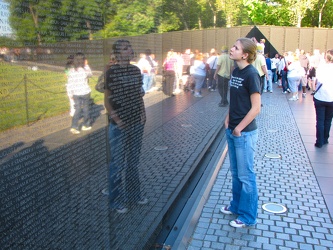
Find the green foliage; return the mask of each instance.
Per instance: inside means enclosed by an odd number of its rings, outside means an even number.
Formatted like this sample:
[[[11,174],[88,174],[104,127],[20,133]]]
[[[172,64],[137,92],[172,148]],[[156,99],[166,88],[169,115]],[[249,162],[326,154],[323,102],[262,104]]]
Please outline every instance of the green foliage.
[[[25,44],[34,45],[63,41],[67,41],[85,39],[91,39],[94,32],[101,30],[104,26],[103,17],[106,15],[107,11],[108,2],[104,0],[96,0],[92,1],[88,0],[45,0],[41,1],[33,0],[7,0],[10,4],[10,23],[13,30],[14,30],[18,40]]]
[[[19,47],[23,45],[22,44],[15,40],[15,39],[3,36],[0,36],[0,47],[4,47],[3,46],[11,48],[15,47]]]
[[[319,12],[321,8],[322,8],[325,1],[326,0],[320,0],[315,4],[313,9],[308,9],[305,16],[302,21],[302,26],[305,27],[318,27],[319,23]],[[329,28],[333,28],[333,21],[332,17],[333,9],[333,1],[328,0],[324,6],[323,10],[322,11],[322,18],[321,27]]]
[[[289,9],[285,7],[281,4],[279,5],[275,5],[271,4],[258,0],[244,0],[244,4],[247,9],[248,14],[252,21],[255,25],[268,25],[285,26],[289,26],[291,25],[289,17]]]
[[[159,19],[158,33],[160,33],[172,31],[176,31],[180,29],[181,23],[181,22],[176,14],[177,13],[169,12],[165,12],[163,16]]]
[[[158,1],[148,0],[138,0],[134,1],[120,1],[122,2],[115,1],[111,1],[111,5],[114,11],[107,17],[108,21],[103,30],[96,33],[94,37],[97,38],[101,38],[119,36],[135,35],[156,32],[158,28],[159,19],[157,15],[157,11],[160,7]]]

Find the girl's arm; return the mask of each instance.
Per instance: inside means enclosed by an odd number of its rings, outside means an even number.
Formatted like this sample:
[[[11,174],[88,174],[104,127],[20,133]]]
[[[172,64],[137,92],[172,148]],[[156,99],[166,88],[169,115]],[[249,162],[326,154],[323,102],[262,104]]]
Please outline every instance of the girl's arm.
[[[104,94],[104,105],[109,115],[118,126],[120,128],[126,127],[125,126],[125,125],[119,117],[116,111],[113,107],[110,101],[109,102],[109,97],[112,93],[109,89],[105,89]]]

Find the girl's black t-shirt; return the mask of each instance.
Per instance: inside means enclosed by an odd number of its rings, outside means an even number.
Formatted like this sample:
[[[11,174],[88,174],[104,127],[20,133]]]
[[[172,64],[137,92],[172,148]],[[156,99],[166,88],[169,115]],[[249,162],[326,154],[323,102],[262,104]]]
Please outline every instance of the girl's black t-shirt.
[[[241,70],[237,66],[232,73],[230,84],[230,96],[229,119],[229,123],[228,127],[232,130],[239,124],[249,111],[251,108],[251,101],[250,96],[254,93],[260,93],[260,77],[258,72],[253,65],[250,64]],[[247,132],[257,129],[255,118],[250,124],[241,131]]]
[[[140,69],[137,66],[129,64],[125,66],[121,65],[115,64],[110,67],[106,72],[105,77],[106,82],[105,87],[111,91],[111,95],[109,97],[109,101],[110,103],[117,113],[119,117],[125,124],[130,125],[136,124],[142,122],[145,118],[145,111],[143,98],[142,85],[142,78]],[[110,116],[109,118],[110,122],[115,123]]]

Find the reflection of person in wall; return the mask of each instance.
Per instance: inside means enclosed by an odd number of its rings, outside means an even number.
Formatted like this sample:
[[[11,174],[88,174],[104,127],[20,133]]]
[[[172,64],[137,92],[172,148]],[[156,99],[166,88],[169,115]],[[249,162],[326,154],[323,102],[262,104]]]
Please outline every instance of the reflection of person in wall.
[[[72,67],[73,69],[73,63],[74,55],[69,55],[67,59],[67,62],[65,66],[65,71],[66,81],[68,78],[69,72]],[[70,94],[68,92],[68,95],[70,103],[70,116],[73,117],[75,112],[74,103],[74,101]]]
[[[82,130],[91,130],[89,111],[89,107],[90,97],[91,90],[88,84],[88,77],[92,77],[92,73],[87,61],[83,53],[78,53],[74,55],[73,63],[73,67],[69,69],[68,74],[67,92],[69,96],[69,98],[73,98],[75,111],[72,120],[71,130],[70,131],[74,134],[80,134],[79,127],[79,121],[81,116],[81,112],[83,112],[84,121],[83,122]]]
[[[145,204],[149,201],[141,195],[139,173],[138,171],[140,152],[145,123],[146,119],[143,98],[144,93],[142,89],[142,77],[140,69],[136,66],[129,63],[133,56],[134,52],[129,41],[125,40],[119,40],[114,43],[112,48],[113,54],[116,58],[116,63],[107,70],[105,77],[106,81],[104,102],[109,118],[109,132],[110,158],[109,189],[110,207],[120,213],[125,213],[129,210],[127,206],[130,202],[134,204]]]
[[[220,212],[226,214],[236,214],[238,218],[229,222],[232,227],[243,227],[255,225],[257,220],[258,192],[256,182],[256,176],[254,170],[254,155],[256,143],[258,135],[255,117],[259,114],[261,105],[260,90],[260,77],[258,72],[252,64],[256,57],[256,44],[248,38],[239,38],[230,51],[230,58],[236,62],[237,66],[232,73],[230,85],[230,105],[229,112],[225,121],[226,133],[230,163],[230,169],[232,176],[232,200],[229,206],[225,206],[220,209]]]

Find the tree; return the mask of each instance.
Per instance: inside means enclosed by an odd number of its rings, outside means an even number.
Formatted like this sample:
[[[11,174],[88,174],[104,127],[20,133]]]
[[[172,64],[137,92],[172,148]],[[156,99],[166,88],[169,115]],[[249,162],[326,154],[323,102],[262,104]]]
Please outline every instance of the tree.
[[[289,26],[294,25],[290,22],[289,17],[290,13],[289,9],[282,5],[276,2],[265,2],[258,0],[244,0],[244,5],[246,6],[248,14],[252,21],[256,25],[266,25]]]
[[[333,27],[333,21],[332,17],[333,7],[333,1],[331,0],[318,0],[314,5],[312,9],[308,9],[305,16],[302,20],[302,26],[311,27],[325,27],[330,28],[328,27]]]
[[[305,16],[308,9],[312,9],[314,5],[314,1],[316,0],[283,0],[285,1],[281,2],[283,5],[290,8],[290,11],[289,18],[292,25],[297,27],[301,27],[302,21],[302,20]]]
[[[155,8],[154,1],[150,0],[139,0],[131,1],[127,0],[123,1],[116,1],[111,1],[111,6],[113,6],[113,13],[108,16],[109,22],[105,26],[103,30],[97,33],[95,37],[99,37],[103,34],[108,37],[128,35],[134,35],[151,33],[156,31],[155,20]]]
[[[196,0],[181,0],[177,1],[171,0],[164,0],[163,3],[163,7],[162,7],[164,12],[173,13],[176,15],[180,25],[179,29],[181,30],[185,30],[198,29],[200,25],[199,23],[200,9]]]
[[[79,36],[84,39],[92,40],[93,36],[93,33],[97,31],[102,29],[104,25],[104,20],[102,16],[106,14],[101,10],[105,10],[108,5],[107,1],[99,0],[92,1],[90,0],[63,0],[61,8],[61,16],[71,17],[69,22],[66,22],[65,30],[69,32],[66,33],[72,32],[73,29],[77,32],[73,32]]]
[[[107,2],[104,0],[96,0],[92,1],[88,0],[42,0],[6,0],[10,5],[10,24],[16,35],[17,39],[25,44],[33,44],[40,45],[46,43],[82,39],[91,39],[94,32],[103,28],[103,11],[101,11],[106,9],[100,7]]]
[[[324,1],[319,11],[318,24],[319,29],[321,27],[322,15],[323,10],[327,2],[327,0],[324,0]]]

